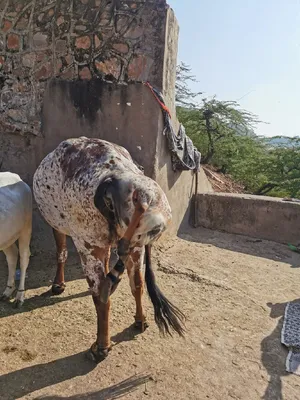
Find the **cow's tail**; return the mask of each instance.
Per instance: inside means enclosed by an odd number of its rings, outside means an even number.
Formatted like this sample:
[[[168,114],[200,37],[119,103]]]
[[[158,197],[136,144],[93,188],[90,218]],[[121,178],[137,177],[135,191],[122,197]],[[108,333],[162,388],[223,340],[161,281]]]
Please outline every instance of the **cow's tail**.
[[[156,283],[154,274],[151,263],[151,248],[148,244],[145,247],[145,261],[146,265],[145,272],[145,279],[148,293],[154,308],[155,321],[160,331],[163,335],[167,334],[171,336],[173,331],[177,332],[183,338],[185,331],[185,324],[184,326],[185,317],[183,313],[166,298],[158,287]]]

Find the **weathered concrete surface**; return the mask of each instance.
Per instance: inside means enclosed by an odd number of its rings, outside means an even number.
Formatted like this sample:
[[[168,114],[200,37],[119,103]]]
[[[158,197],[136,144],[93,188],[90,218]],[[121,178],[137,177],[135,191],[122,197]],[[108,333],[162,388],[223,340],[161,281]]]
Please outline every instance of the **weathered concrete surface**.
[[[216,230],[245,235],[256,238],[269,240],[281,243],[298,243],[300,239],[300,204],[293,203],[282,201],[281,199],[268,197],[247,195],[216,193],[205,193],[197,195],[197,226]]]
[[[169,8],[167,11],[165,37],[164,62],[163,77],[162,88],[166,103],[169,107],[173,120],[174,127],[177,131],[179,125],[176,119],[175,94],[176,74],[176,70],[178,50],[178,44],[179,28],[177,20],[173,10]]]
[[[46,91],[43,110],[42,127],[43,140],[42,146],[38,148],[38,153],[34,158],[38,160],[51,151],[63,140],[67,138],[80,136],[97,137],[117,143],[126,147],[137,162],[144,167],[145,174],[156,180],[166,193],[173,211],[173,224],[170,232],[176,233],[189,206],[190,200],[194,193],[195,181],[192,172],[173,172],[171,158],[168,148],[167,139],[163,134],[163,121],[161,109],[148,87],[142,84],[119,85],[107,83],[96,80],[77,82],[70,82],[53,80]],[[203,171],[200,172],[199,189],[207,190],[210,186]]]
[[[143,84],[120,85],[103,82],[97,79],[87,81],[75,81],[71,82],[55,80],[50,83],[45,95],[43,111],[43,120],[42,132],[44,137],[42,150],[40,156],[47,154],[51,151],[62,141],[68,138],[83,136],[101,138],[124,146],[138,163],[144,167],[146,175],[153,176],[157,136],[162,135],[162,131],[159,125],[161,120],[161,111],[150,90]]]

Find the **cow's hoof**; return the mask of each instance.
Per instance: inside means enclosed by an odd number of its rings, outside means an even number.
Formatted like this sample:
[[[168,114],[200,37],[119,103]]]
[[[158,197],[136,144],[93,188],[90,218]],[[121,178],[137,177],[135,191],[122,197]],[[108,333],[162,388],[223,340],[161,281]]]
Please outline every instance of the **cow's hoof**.
[[[149,325],[146,320],[142,321],[135,321],[134,328],[135,326],[135,329],[141,333],[143,333],[149,326]]]
[[[53,284],[51,290],[52,295],[59,295],[63,293],[65,289],[66,286],[65,283],[61,283],[63,284]]]
[[[95,342],[91,347],[87,354],[87,358],[92,361],[98,364],[98,363],[102,362],[106,357],[107,359],[108,354],[111,349],[111,347],[103,349],[99,347]]]
[[[2,294],[0,297],[0,301],[6,302],[10,301],[13,297],[14,295],[14,291],[13,293],[9,295],[6,294]]]
[[[13,307],[17,309],[19,309],[23,306],[24,300],[22,300],[16,299],[13,303]]]

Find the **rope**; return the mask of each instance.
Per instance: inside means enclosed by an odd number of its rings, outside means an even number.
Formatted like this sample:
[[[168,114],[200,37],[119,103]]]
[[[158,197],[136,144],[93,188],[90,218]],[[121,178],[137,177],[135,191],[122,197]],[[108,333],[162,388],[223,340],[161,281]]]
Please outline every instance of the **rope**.
[[[144,84],[150,89],[156,100],[164,111],[168,113],[169,117],[172,118],[171,115],[169,108],[163,103],[161,101],[157,95],[153,87],[149,82],[145,82]]]

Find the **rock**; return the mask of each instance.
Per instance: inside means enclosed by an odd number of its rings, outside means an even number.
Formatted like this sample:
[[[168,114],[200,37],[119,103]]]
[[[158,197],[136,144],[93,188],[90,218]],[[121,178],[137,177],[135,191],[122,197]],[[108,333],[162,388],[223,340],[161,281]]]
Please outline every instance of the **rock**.
[[[153,60],[152,59],[141,54],[133,58],[128,67],[128,72],[127,70],[129,80],[141,81],[146,80],[149,74],[149,72],[153,64]]]
[[[57,40],[55,44],[55,49],[57,52],[64,53],[67,51],[67,42],[64,40],[63,40],[59,39],[61,40]]]
[[[86,50],[90,48],[91,46],[91,40],[89,36],[83,36],[76,38],[75,45],[77,49],[82,49]]]
[[[35,53],[28,53],[24,55],[22,59],[22,63],[24,67],[32,68],[35,64],[36,60],[36,56]]]
[[[15,29],[19,30],[23,30],[27,28],[29,22],[27,18],[21,17],[23,18],[20,18],[15,26]]]
[[[2,26],[2,30],[3,32],[7,32],[12,26],[12,22],[8,20],[4,20]]]
[[[84,67],[79,71],[79,75],[80,79],[87,80],[91,79],[92,77],[92,75],[90,69],[88,67]]]
[[[87,27],[86,29],[86,26],[82,25],[77,25],[75,28],[76,31],[86,31]]]
[[[20,49],[20,37],[16,34],[12,33],[7,36],[7,48],[8,50],[12,50],[16,51]]]
[[[37,32],[33,37],[33,44],[35,48],[39,49],[43,48],[48,47],[48,37],[47,35],[40,32]]]
[[[94,43],[95,49],[97,49],[101,46],[102,42],[99,38],[98,35],[94,35]]]
[[[51,62],[46,62],[35,74],[35,79],[40,80],[45,80],[49,78],[52,74],[52,70],[53,70]]]
[[[1,70],[5,62],[5,57],[4,56],[0,56],[0,68]]]
[[[102,74],[107,75],[111,75],[115,78],[118,79],[120,75],[121,69],[119,62],[117,58],[113,58],[103,61],[95,61],[95,66],[98,71]]]
[[[24,111],[20,110],[13,109],[9,109],[7,112],[7,114],[10,118],[16,122],[27,123],[28,121],[24,113]]]
[[[124,38],[131,39],[137,39],[142,37],[144,33],[144,30],[142,26],[139,26],[135,21],[124,34]]]
[[[113,48],[120,53],[127,54],[129,50],[129,46],[125,43],[117,43],[112,45]]]
[[[63,16],[59,16],[57,19],[56,24],[59,26],[63,24],[64,22],[65,21]]]

